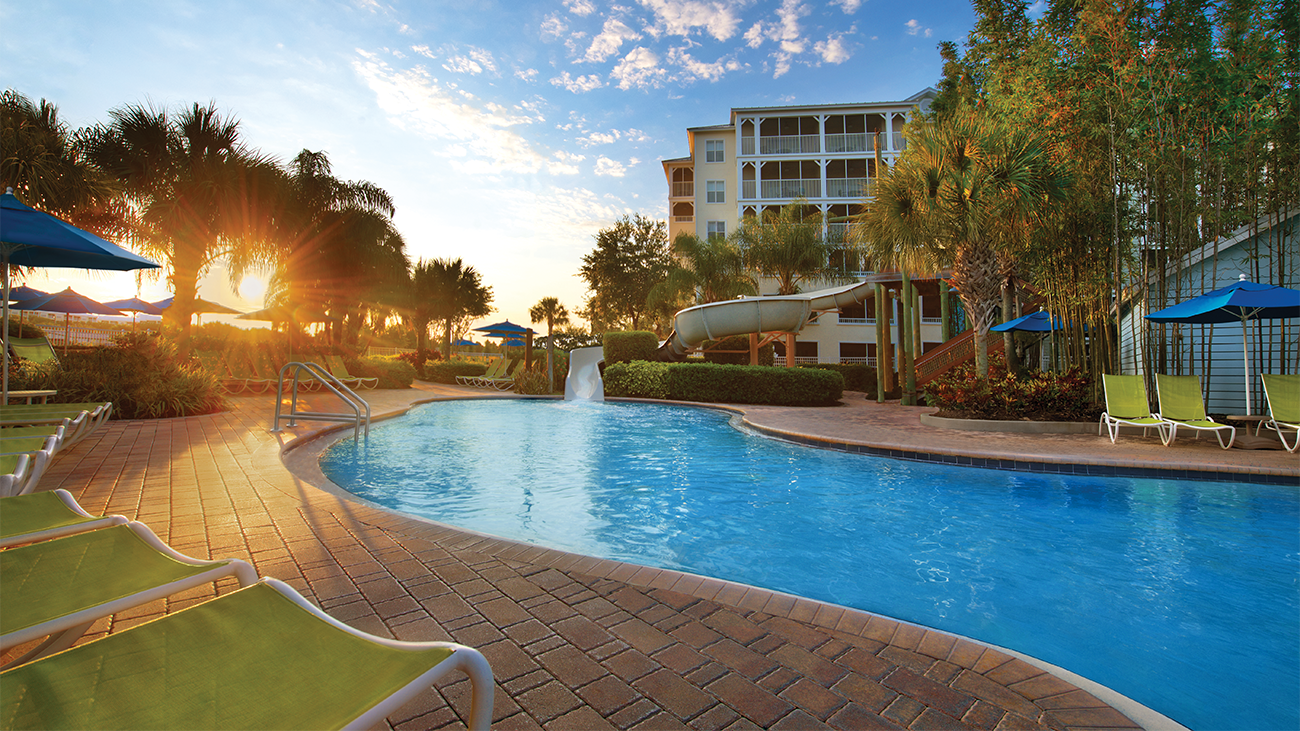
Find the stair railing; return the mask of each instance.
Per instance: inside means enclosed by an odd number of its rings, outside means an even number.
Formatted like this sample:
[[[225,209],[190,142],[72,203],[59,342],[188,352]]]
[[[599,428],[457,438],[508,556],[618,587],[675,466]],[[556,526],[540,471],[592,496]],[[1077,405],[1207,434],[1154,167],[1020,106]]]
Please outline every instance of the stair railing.
[[[371,418],[371,410],[369,404],[332,374],[316,363],[293,361],[280,368],[274,420],[271,432],[281,432],[280,422],[287,419],[289,427],[295,427],[298,419],[346,423],[354,423],[354,438],[360,437],[363,424],[368,437]],[[300,411],[298,407],[298,390],[305,371],[307,379],[314,379],[330,390],[352,409],[352,414],[340,413]],[[288,414],[282,414],[285,392],[286,378],[291,388],[289,410]]]

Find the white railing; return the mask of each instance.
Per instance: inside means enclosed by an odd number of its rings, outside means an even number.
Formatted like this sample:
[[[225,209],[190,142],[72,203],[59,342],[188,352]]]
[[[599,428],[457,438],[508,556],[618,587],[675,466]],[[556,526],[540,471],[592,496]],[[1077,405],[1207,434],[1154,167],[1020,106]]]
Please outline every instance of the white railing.
[[[849,357],[841,356],[839,362],[842,364],[862,364],[870,366],[875,366],[875,357]]]
[[[72,346],[95,345],[108,345],[113,343],[113,338],[127,331],[106,330],[95,328],[83,328],[73,327],[67,330],[67,344]],[[49,325],[43,327],[47,339],[52,346],[64,346],[65,328]]]
[[[799,154],[821,153],[820,135],[785,135],[775,136],[759,137],[759,150],[762,155]]]
[[[673,182],[671,185],[671,197],[694,197],[694,186],[693,182]]]
[[[826,180],[827,186],[827,197],[838,198],[864,198],[874,194],[871,178],[831,178]]]
[[[844,134],[829,134],[825,135],[827,153],[866,152],[874,152],[874,134],[858,133],[848,133]]]
[[[942,318],[938,317],[930,317],[922,316],[921,320],[922,324],[928,324],[937,325],[942,324]]]
[[[694,216],[693,215],[689,216],[674,216],[674,222],[683,223],[689,223],[694,221]]]
[[[369,356],[389,356],[417,352],[412,348],[389,347],[379,346],[369,346],[366,353]]]
[[[903,133],[899,132],[893,132],[893,141],[892,150],[901,151],[906,149],[906,141],[904,138]]]
[[[761,198],[767,199],[796,198],[800,197],[809,198],[821,198],[821,179],[798,179],[789,180],[761,181]]]
[[[820,363],[819,356],[795,356],[795,364],[815,364]],[[784,356],[778,355],[774,355],[774,365],[784,366],[786,361]]]
[[[848,317],[841,315],[838,318],[838,323],[844,325],[858,325],[873,324],[875,320],[870,320],[864,317],[862,318]]]
[[[741,155],[755,155],[755,141],[753,137],[743,137],[741,141]]]
[[[741,192],[741,199],[746,200],[751,200],[757,198],[757,181],[742,181]]]

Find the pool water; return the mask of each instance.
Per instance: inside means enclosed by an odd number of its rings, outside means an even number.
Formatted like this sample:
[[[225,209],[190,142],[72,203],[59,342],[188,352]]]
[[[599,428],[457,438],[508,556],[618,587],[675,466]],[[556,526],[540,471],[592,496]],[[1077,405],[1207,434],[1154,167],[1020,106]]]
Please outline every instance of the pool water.
[[[357,495],[395,510],[499,536],[589,555],[716,577],[844,605],[930,626],[1024,652],[1110,687],[1194,729],[1300,729],[1300,498],[1295,488],[1247,484],[1040,475],[891,460],[793,445],[735,429],[722,412],[666,405],[535,400],[472,400],[430,404],[373,427],[368,439],[341,441],[325,454],[320,466],[332,481]]]

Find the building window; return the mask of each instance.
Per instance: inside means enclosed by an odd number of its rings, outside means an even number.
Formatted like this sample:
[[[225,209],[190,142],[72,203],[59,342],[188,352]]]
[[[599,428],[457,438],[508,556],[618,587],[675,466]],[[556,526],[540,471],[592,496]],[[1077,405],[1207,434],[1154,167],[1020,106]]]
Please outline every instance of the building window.
[[[725,188],[725,181],[706,181],[706,203],[726,203]]]
[[[705,146],[706,162],[725,162],[724,151],[725,142],[722,140],[705,140]]]
[[[726,228],[725,221],[708,221],[706,230],[708,239],[712,239],[716,237],[721,238],[726,238]]]

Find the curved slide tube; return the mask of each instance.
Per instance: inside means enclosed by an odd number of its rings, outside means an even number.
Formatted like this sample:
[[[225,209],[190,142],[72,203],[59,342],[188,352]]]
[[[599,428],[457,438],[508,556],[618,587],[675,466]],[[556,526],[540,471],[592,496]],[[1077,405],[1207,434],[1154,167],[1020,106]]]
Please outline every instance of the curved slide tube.
[[[604,401],[603,383],[599,366],[604,357],[602,347],[577,348],[571,351],[569,369],[565,387],[565,400],[577,400]]]
[[[680,311],[674,317],[674,330],[655,354],[660,361],[677,361],[685,358],[689,350],[708,340],[716,340],[737,335],[767,332],[798,332],[805,326],[814,313],[836,310],[844,306],[863,302],[874,293],[875,282],[861,282],[851,285],[795,295],[749,297],[694,306]]]

